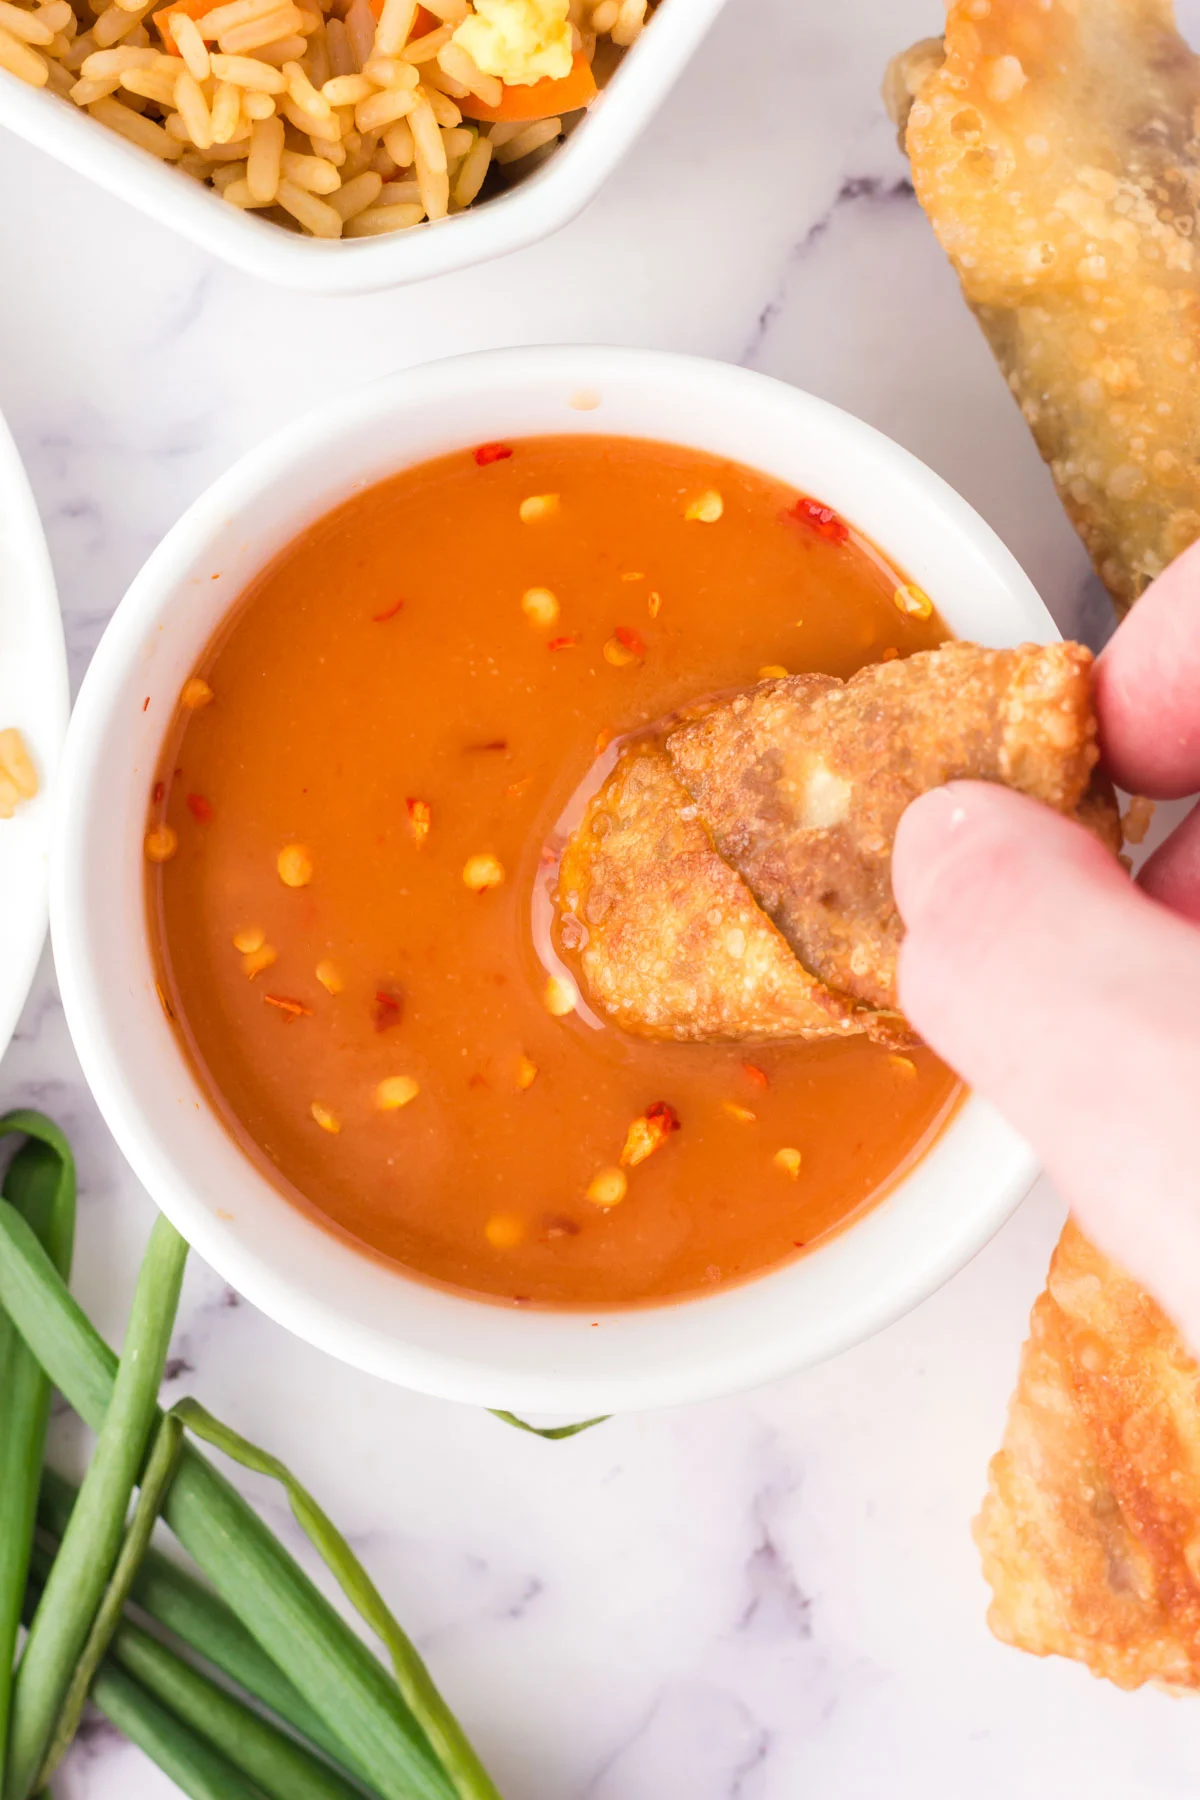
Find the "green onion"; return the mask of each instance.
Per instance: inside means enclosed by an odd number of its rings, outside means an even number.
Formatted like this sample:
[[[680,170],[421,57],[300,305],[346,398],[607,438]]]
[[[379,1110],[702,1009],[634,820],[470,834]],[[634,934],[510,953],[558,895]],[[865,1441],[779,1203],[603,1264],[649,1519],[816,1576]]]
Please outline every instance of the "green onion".
[[[454,1794],[391,1677],[232,1486],[188,1445],[164,1513],[170,1526],[239,1617],[346,1746],[346,1751],[385,1800],[449,1800]]]
[[[112,1646],[112,1658],[188,1726],[221,1749],[233,1764],[272,1800],[361,1800],[362,1791],[223,1689],[212,1682],[147,1633],[128,1623],[121,1625]]]
[[[107,1663],[102,1667],[93,1686],[92,1699],[112,1724],[151,1758],[190,1800],[261,1800],[261,1793],[224,1757],[165,1708],[124,1671]]]
[[[145,1612],[295,1730],[335,1760],[345,1760],[347,1752],[217,1594],[171,1558],[150,1547],[133,1583],[131,1598]],[[73,1486],[48,1466],[43,1472],[38,1523],[56,1539],[63,1535],[77,1493]]]
[[[34,1789],[71,1681],[120,1549],[129,1504],[159,1413],[157,1398],[175,1319],[188,1247],[164,1216],[156,1220],[135,1292],[123,1356],[118,1367],[92,1461],[35,1614],[15,1677],[4,1800],[27,1800]]]
[[[6,1759],[13,1669],[27,1575],[51,1395],[50,1383],[0,1307],[0,1777]],[[52,1265],[63,1278],[69,1277],[74,1235],[76,1186],[73,1156],[65,1138],[50,1121],[35,1113],[20,1110],[0,1119],[0,1136],[22,1131],[28,1138],[9,1166],[2,1192],[45,1248]]]
[[[232,1486],[191,1447],[185,1445],[164,1511],[166,1522],[254,1637],[346,1747],[346,1753],[385,1800],[452,1800],[453,1792],[387,1672]],[[95,1428],[102,1423],[116,1372],[116,1359],[67,1290],[21,1218],[0,1200],[0,1300],[50,1378],[84,1420]]]
[[[137,1505],[111,1577],[70,1682],[41,1770],[40,1781],[47,1783],[75,1737],[92,1682],[118,1626],[135,1577],[146,1552],[175,1468],[182,1440],[182,1427],[168,1415],[158,1427],[141,1481]]]
[[[493,1417],[511,1427],[549,1441],[563,1441],[609,1421],[610,1415],[603,1415],[586,1420],[554,1428],[538,1428],[509,1411],[493,1409],[488,1409]]]
[[[210,1741],[244,1774],[255,1781],[269,1800],[275,1800],[276,1787],[282,1788],[281,1800],[377,1800],[373,1793],[344,1768],[298,1740],[277,1722],[249,1705],[244,1695],[233,1691],[196,1664],[191,1644],[172,1641],[143,1629],[126,1613],[119,1620],[100,1668],[119,1665],[191,1729]],[[34,1547],[25,1616],[31,1617],[40,1587],[50,1572],[57,1545],[42,1531]]]
[[[359,1614],[388,1648],[398,1686],[411,1712],[423,1728],[461,1800],[499,1800],[499,1796],[455,1718],[438,1691],[416,1649],[401,1628],[349,1544],[305,1488],[279,1459],[255,1446],[217,1420],[192,1398],[185,1398],[173,1410],[189,1430],[247,1468],[282,1483],[296,1519]]]
[[[197,1796],[197,1800],[263,1800],[260,1792],[241,1779],[240,1772],[110,1661],[106,1660],[97,1672],[90,1697],[125,1734],[168,1773],[184,1793]],[[54,1559],[41,1540],[35,1546],[32,1559],[33,1570],[25,1598],[24,1619],[30,1623]],[[37,1800],[50,1800],[50,1789],[45,1788]]]

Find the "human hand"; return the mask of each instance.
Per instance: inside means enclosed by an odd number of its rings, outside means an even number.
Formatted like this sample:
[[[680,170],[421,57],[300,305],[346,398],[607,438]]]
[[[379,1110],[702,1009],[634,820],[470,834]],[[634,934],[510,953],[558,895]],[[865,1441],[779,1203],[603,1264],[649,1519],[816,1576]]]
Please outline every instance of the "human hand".
[[[1195,1347],[1200,1349],[1200,810],[1194,811],[1146,862],[1136,886],[1084,828],[1009,790],[981,783],[956,783],[924,795],[909,808],[896,835],[893,887],[907,930],[899,962],[899,1002],[929,1043],[1028,1138],[1087,1233],[1156,1295]],[[1105,765],[1122,788],[1157,799],[1176,799],[1200,790],[1200,548],[1197,544],[1150,587],[1097,662],[1096,697]]]

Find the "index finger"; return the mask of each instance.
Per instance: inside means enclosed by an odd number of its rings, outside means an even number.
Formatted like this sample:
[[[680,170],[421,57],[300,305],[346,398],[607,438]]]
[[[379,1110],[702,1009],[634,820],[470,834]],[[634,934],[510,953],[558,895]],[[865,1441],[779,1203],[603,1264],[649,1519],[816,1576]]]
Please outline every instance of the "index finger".
[[[1153,582],[1120,627],[1096,664],[1095,692],[1105,764],[1116,782],[1128,791],[1160,799],[1178,798],[1200,790],[1200,544],[1195,544]]]

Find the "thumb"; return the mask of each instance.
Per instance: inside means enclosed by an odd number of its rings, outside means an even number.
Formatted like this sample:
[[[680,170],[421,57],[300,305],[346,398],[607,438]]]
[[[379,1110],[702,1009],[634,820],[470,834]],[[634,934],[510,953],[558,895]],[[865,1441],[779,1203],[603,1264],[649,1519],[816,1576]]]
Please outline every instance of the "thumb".
[[[1200,1133],[1195,1097],[1200,1091],[1200,932],[1137,890],[1106,851],[1080,825],[996,785],[957,783],[923,796],[906,812],[897,835],[893,865],[894,892],[908,931],[900,955],[898,998],[927,1041],[1030,1140],[1087,1232],[1163,1300],[1200,1344]]]

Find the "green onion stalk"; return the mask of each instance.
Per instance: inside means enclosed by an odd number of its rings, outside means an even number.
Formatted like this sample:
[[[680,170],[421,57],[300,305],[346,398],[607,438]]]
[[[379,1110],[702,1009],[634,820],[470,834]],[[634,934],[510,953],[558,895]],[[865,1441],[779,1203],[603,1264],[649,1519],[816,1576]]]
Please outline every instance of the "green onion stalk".
[[[313,1741],[334,1739],[341,1761],[383,1800],[500,1800],[497,1792],[417,1655],[342,1537],[284,1466],[218,1424],[192,1401],[174,1410],[189,1432],[207,1437],[234,1457],[283,1481],[295,1514],[361,1614],[385,1642],[397,1672],[393,1678],[226,1479],[188,1442],[184,1443],[163,1501],[163,1518],[221,1595],[226,1610],[207,1617],[210,1644],[249,1668],[248,1641],[274,1668],[273,1685],[321,1723]],[[122,1381],[117,1361],[71,1296],[61,1276],[18,1211],[0,1200],[0,1303],[46,1373],[88,1425],[100,1432]],[[41,1751],[48,1750],[83,1642],[54,1678],[59,1702]],[[21,1779],[32,1768],[34,1732],[22,1734]],[[165,1590],[161,1565],[144,1566],[139,1592],[147,1580]],[[143,1447],[164,1416],[152,1407],[142,1440]],[[170,1604],[198,1609],[196,1601],[175,1588]],[[44,1704],[37,1715],[39,1741],[51,1709]],[[131,1704],[127,1677],[116,1704]],[[4,1800],[23,1800],[30,1789],[16,1789]],[[103,1705],[98,1676],[92,1695]]]
[[[70,1684],[120,1551],[129,1504],[159,1418],[157,1399],[174,1324],[188,1248],[171,1224],[161,1215],[155,1223],[135,1294],[123,1355],[115,1372],[110,1401],[97,1424],[98,1438],[94,1456],[33,1620],[17,1670],[13,1693],[4,1800],[28,1800],[38,1782]]]
[[[12,1679],[29,1564],[51,1398],[51,1384],[0,1303],[0,1777],[6,1760],[12,1697]],[[0,1135],[23,1134],[26,1139],[10,1163],[3,1186],[5,1201],[41,1249],[56,1279],[69,1280],[74,1241],[76,1190],[74,1161],[67,1140],[54,1124],[34,1112],[14,1111],[0,1119]]]

